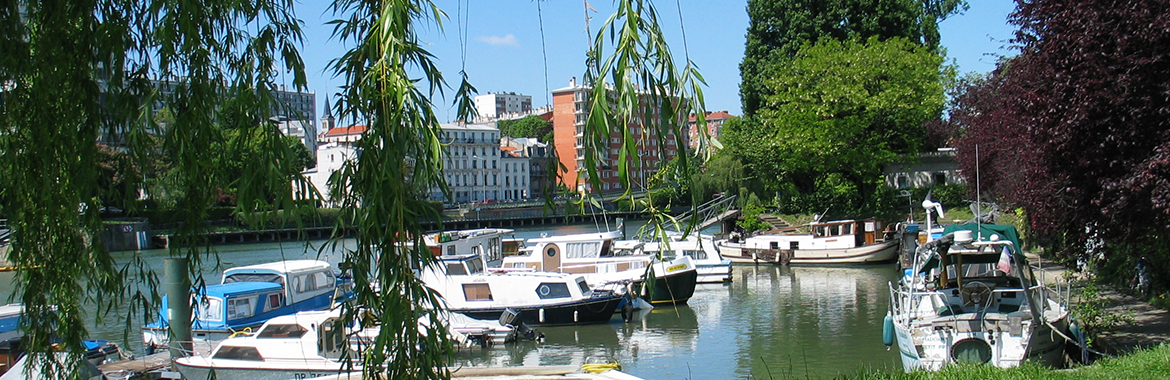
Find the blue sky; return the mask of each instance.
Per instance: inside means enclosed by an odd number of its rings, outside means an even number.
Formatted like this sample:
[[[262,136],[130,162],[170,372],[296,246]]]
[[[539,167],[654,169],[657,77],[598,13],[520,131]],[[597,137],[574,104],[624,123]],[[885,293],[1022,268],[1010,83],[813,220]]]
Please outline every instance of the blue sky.
[[[549,100],[548,91],[566,86],[570,78],[581,76],[585,69],[584,60],[590,38],[586,33],[586,14],[590,16],[589,27],[594,33],[612,12],[613,0],[593,0],[588,3],[594,10],[586,12],[584,2],[560,0],[540,2],[540,13],[534,0],[436,0],[436,4],[450,16],[444,25],[445,33],[439,33],[432,24],[420,31],[429,51],[437,57],[439,66],[451,86],[457,86],[461,64],[461,46],[466,46],[466,70],[472,83],[481,92],[514,92],[533,96],[533,107],[544,106]],[[740,115],[738,64],[742,60],[747,23],[746,0],[689,0],[674,2],[658,0],[660,21],[677,62],[681,62],[687,54],[698,66],[708,85],[704,94],[708,111],[726,110]],[[953,16],[941,24],[942,44],[962,72],[987,72],[993,69],[998,55],[1011,55],[1004,47],[1016,28],[1006,24],[1006,17],[1014,8],[1014,0],[970,0],[970,9],[962,15]],[[334,93],[343,80],[333,77],[327,68],[329,60],[340,55],[346,48],[330,37],[332,27],[323,24],[335,17],[325,8],[328,1],[311,0],[298,4],[297,13],[305,22],[305,45],[302,51],[311,91],[316,91],[319,115],[326,95]],[[434,99],[440,119],[445,122],[455,116],[448,99]],[[461,42],[459,16],[466,17],[466,41]],[[542,52],[540,19],[543,19],[544,48]],[[686,50],[682,43],[685,26]],[[682,25],[679,21],[679,6],[682,11]]]

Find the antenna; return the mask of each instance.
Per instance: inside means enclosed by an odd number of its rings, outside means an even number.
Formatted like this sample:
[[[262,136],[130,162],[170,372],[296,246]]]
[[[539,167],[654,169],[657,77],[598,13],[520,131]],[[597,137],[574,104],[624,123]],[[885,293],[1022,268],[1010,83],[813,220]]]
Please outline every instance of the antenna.
[[[977,193],[976,210],[977,240],[982,240],[981,221],[982,223],[981,204],[980,173],[979,154],[979,147],[977,143],[975,146],[976,170],[976,187]]]

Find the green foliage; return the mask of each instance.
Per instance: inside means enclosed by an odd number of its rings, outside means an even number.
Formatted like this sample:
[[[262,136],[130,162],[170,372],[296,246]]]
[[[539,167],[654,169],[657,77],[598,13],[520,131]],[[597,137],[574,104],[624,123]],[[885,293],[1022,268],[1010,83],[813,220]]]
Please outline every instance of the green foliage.
[[[800,195],[831,189],[829,197],[838,198],[842,190],[850,189],[856,193],[854,208],[869,207],[870,199],[881,184],[883,167],[901,154],[918,152],[924,133],[924,123],[939,117],[944,102],[942,82],[952,71],[941,69],[942,57],[935,52],[898,38],[840,42],[826,39],[812,45],[805,45],[788,64],[778,68],[764,84],[774,92],[759,112],[756,126],[732,130],[728,145],[740,148],[754,140],[756,146],[743,155],[757,175],[777,179],[782,183],[790,183]]]
[[[1088,343],[1092,346],[1092,341],[1102,333],[1107,332],[1124,323],[1132,323],[1133,317],[1131,313],[1119,314],[1107,311],[1108,304],[1101,295],[1096,280],[1085,281],[1083,286],[1078,291],[1076,302],[1072,303],[1072,312],[1084,331]]]
[[[742,208],[743,219],[735,223],[743,230],[745,234],[751,234],[760,231],[767,230],[772,228],[771,224],[764,221],[759,217],[765,211],[763,207],[754,201],[751,201]]]
[[[1170,345],[1164,344],[1147,348],[1121,356],[1103,358],[1092,365],[1066,370],[1055,370],[1028,361],[1018,367],[1005,369],[987,365],[949,365],[938,371],[919,371],[904,373],[900,366],[877,370],[870,369],[858,371],[854,374],[839,376],[842,380],[935,380],[964,379],[999,380],[1028,380],[1035,379],[1058,380],[1102,380],[1125,379],[1148,379],[1163,378],[1170,369]]]
[[[87,336],[84,321],[91,318],[101,322],[114,305],[133,303],[126,327],[140,325],[143,320],[134,321],[136,313],[156,309],[158,277],[139,260],[116,264],[94,237],[101,230],[100,159],[96,142],[99,138],[122,145],[129,160],[146,169],[152,159],[169,163],[168,178],[182,224],[172,254],[186,257],[196,286],[200,286],[202,262],[209,252],[197,235],[207,228],[208,209],[217,202],[221,180],[214,147],[223,141],[220,125],[215,124],[217,110],[230,95],[249,94],[241,109],[274,110],[276,78],[288,71],[296,88],[305,88],[304,66],[296,49],[301,39],[300,24],[287,1],[253,3],[213,0],[208,1],[94,1],[90,3],[11,1],[0,8],[0,80],[5,90],[0,113],[0,176],[6,185],[0,202],[14,231],[9,259],[23,269],[16,274],[17,294],[26,311],[22,323],[24,350],[47,353],[59,345],[65,353],[82,353],[81,340]],[[275,182],[283,183],[285,191],[261,203],[253,198],[259,186],[241,186],[240,204],[252,208],[292,201],[288,175],[271,164],[284,157],[275,152],[253,166],[250,182],[273,190]],[[39,364],[48,378],[77,377],[72,369],[82,361],[79,355],[70,355],[66,368],[51,359]],[[158,104],[176,111],[168,124],[161,124],[141,106]],[[122,176],[122,189],[136,188],[141,176]],[[170,92],[159,92],[150,78],[167,78]],[[268,132],[273,140],[281,134]]]
[[[757,110],[767,107],[765,99],[772,93],[763,83],[774,67],[794,58],[802,46],[827,38],[838,40],[866,40],[873,36],[879,39],[902,38],[935,51],[939,40],[937,24],[949,16],[967,8],[964,0],[883,0],[873,1],[851,0],[828,2],[812,2],[796,0],[749,0],[747,8],[749,22],[744,59],[740,66],[743,81],[740,90],[745,116],[754,116]]]
[[[497,125],[503,135],[513,137],[525,137],[538,138],[540,141],[551,142],[552,126],[550,122],[544,120],[538,115],[530,115],[523,118],[512,120],[498,120]]]
[[[433,186],[442,189],[445,197],[450,195],[441,172],[443,152],[440,126],[431,101],[447,84],[416,32],[421,25],[440,25],[445,15],[430,1],[400,0],[377,3],[352,0],[337,0],[333,5],[334,13],[346,17],[329,22],[335,27],[334,37],[351,43],[352,48],[330,63],[335,74],[345,80],[337,103],[339,119],[369,119],[368,128],[357,147],[362,151],[356,160],[348,162],[330,178],[331,199],[340,200],[342,212],[337,228],[354,228],[357,243],[347,247],[341,265],[354,274],[356,307],[347,306],[342,315],[347,325],[369,311],[381,324],[380,332],[363,355],[364,371],[369,378],[446,378],[445,366],[453,350],[439,312],[443,304],[438,294],[413,275],[414,269],[434,266],[438,261],[423,241],[425,221],[439,222],[440,214],[420,195]],[[470,117],[470,95],[474,90],[464,77],[455,98],[461,120]],[[420,317],[427,321],[427,328],[419,328]],[[332,244],[337,249],[340,238]]]
[[[699,173],[697,173],[693,182],[693,191],[697,199],[711,199],[717,193],[732,195],[737,194],[738,190],[747,180],[744,176],[744,165],[740,160],[730,154],[720,153],[704,164]]]

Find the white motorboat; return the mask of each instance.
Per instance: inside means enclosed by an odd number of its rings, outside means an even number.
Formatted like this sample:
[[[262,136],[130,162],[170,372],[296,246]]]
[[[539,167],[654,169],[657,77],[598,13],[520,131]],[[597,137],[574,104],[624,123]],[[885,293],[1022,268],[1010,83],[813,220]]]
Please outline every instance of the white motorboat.
[[[611,283],[642,284],[648,271],[653,274],[653,282],[641,287],[639,294],[652,304],[685,304],[693,294],[698,275],[697,269],[692,259],[685,255],[662,260],[644,251],[642,242],[633,240],[620,240],[620,232],[599,232],[536,238],[528,239],[523,253],[504,258],[502,270],[532,270],[582,274],[593,287],[601,287]]]
[[[465,314],[471,318],[497,320],[509,309],[516,311],[523,322],[535,324],[568,324],[601,323],[609,321],[624,295],[618,292],[593,290],[582,275],[552,272],[514,271],[503,273],[485,273],[482,256],[474,254],[440,256],[441,264],[436,268],[430,268],[419,274],[424,283],[442,295],[450,311]]]
[[[361,370],[362,364],[359,352],[377,336],[379,328],[354,326],[344,328],[344,333],[338,334],[335,329],[342,328],[340,309],[324,311],[309,311],[273,318],[260,327],[254,334],[240,335],[223,340],[208,356],[192,356],[174,359],[174,367],[187,379],[250,380],[304,379],[320,377]],[[517,339],[514,327],[493,321],[476,320],[454,313],[445,313],[444,318],[449,332],[457,345],[464,347],[484,346]],[[342,354],[350,349],[348,359],[342,360]],[[420,318],[420,327],[425,324],[426,318]]]
[[[886,262],[896,259],[900,240],[887,235],[881,220],[869,219],[860,221],[850,220],[811,223],[805,227],[810,233],[788,233],[766,234],[743,238],[734,238],[716,242],[723,257],[736,262],[770,262],[782,264],[852,264]]]
[[[890,311],[884,322],[883,338],[888,346],[896,344],[905,370],[937,370],[951,363],[988,364],[1004,368],[1017,366],[1027,359],[1051,366],[1060,366],[1064,363],[1069,311],[1060,295],[1035,278],[1022,253],[1016,232],[1013,226],[964,224],[948,226],[943,237],[920,246],[915,255],[913,267],[897,285],[890,284],[891,298]]]

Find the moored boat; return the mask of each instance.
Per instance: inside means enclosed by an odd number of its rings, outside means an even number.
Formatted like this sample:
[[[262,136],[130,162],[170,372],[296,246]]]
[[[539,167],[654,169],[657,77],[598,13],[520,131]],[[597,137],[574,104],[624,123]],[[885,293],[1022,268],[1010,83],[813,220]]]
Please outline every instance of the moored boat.
[[[620,240],[620,232],[600,232],[546,237],[529,239],[522,254],[505,258],[502,269],[513,270],[518,269],[583,274],[591,286],[601,287],[614,283],[634,284],[640,295],[652,304],[685,304],[693,294],[698,275],[697,269],[692,259],[686,255],[661,260],[643,250],[643,243],[635,240]],[[648,273],[653,276],[649,284],[642,285]]]
[[[192,356],[174,359],[174,367],[187,379],[210,379],[213,371],[215,380],[261,380],[308,379],[362,370],[361,351],[379,332],[379,327],[342,326],[339,309],[324,311],[308,311],[270,319],[253,333],[232,337],[221,341],[208,356]],[[497,322],[468,319],[457,314],[444,313],[443,319],[447,324],[448,331],[457,345],[465,347],[489,345],[498,338],[500,343],[517,337],[512,326],[506,326]],[[342,358],[348,349],[348,357]],[[425,318],[420,318],[420,327]],[[336,333],[339,328],[344,333]]]
[[[496,320],[509,309],[516,311],[521,319],[527,323],[549,325],[603,323],[610,320],[624,295],[618,292],[592,289],[582,275],[553,272],[518,271],[502,273],[485,273],[482,256],[473,254],[440,256],[441,264],[436,268],[429,268],[418,275],[430,287],[444,296],[449,311],[465,314],[471,318]]]
[[[888,347],[896,344],[905,370],[937,370],[952,363],[987,364],[1004,368],[1019,366],[1025,359],[1058,368],[1064,363],[1069,314],[1066,301],[1035,278],[1024,256],[1014,226],[965,224],[948,226],[942,237],[918,247],[912,268],[897,285],[890,283],[891,303],[884,325],[883,338]]]
[[[511,242],[514,251],[515,245],[514,230],[499,228],[481,228],[477,229],[446,231],[427,235],[424,239],[428,247],[436,256],[464,254],[478,254],[482,256],[486,265],[490,267],[499,267],[508,248],[504,243]]]
[[[888,262],[896,259],[900,240],[887,235],[882,220],[868,219],[866,220],[843,220],[827,222],[814,222],[807,225],[808,233],[790,233],[766,234],[743,238],[735,238],[716,242],[723,257],[733,261],[754,263],[767,262],[782,264],[855,264]]]
[[[221,340],[235,333],[257,327],[272,318],[302,311],[330,308],[337,299],[348,297],[350,280],[341,277],[329,263],[316,260],[287,260],[278,262],[227,269],[223,274],[222,283],[192,290],[198,300],[192,325],[192,339],[197,340]],[[157,314],[157,320],[143,327],[143,340],[148,352],[167,345],[168,341],[169,314],[167,310],[167,297],[163,296],[162,308]]]
[[[676,258],[685,256],[690,258],[696,268],[697,274],[697,283],[725,283],[731,281],[731,260],[723,258],[716,246],[713,237],[692,233],[684,239],[680,233],[669,233],[669,250],[663,243],[654,241],[646,241],[642,249],[645,253],[653,255],[660,252],[664,260],[672,260]]]

